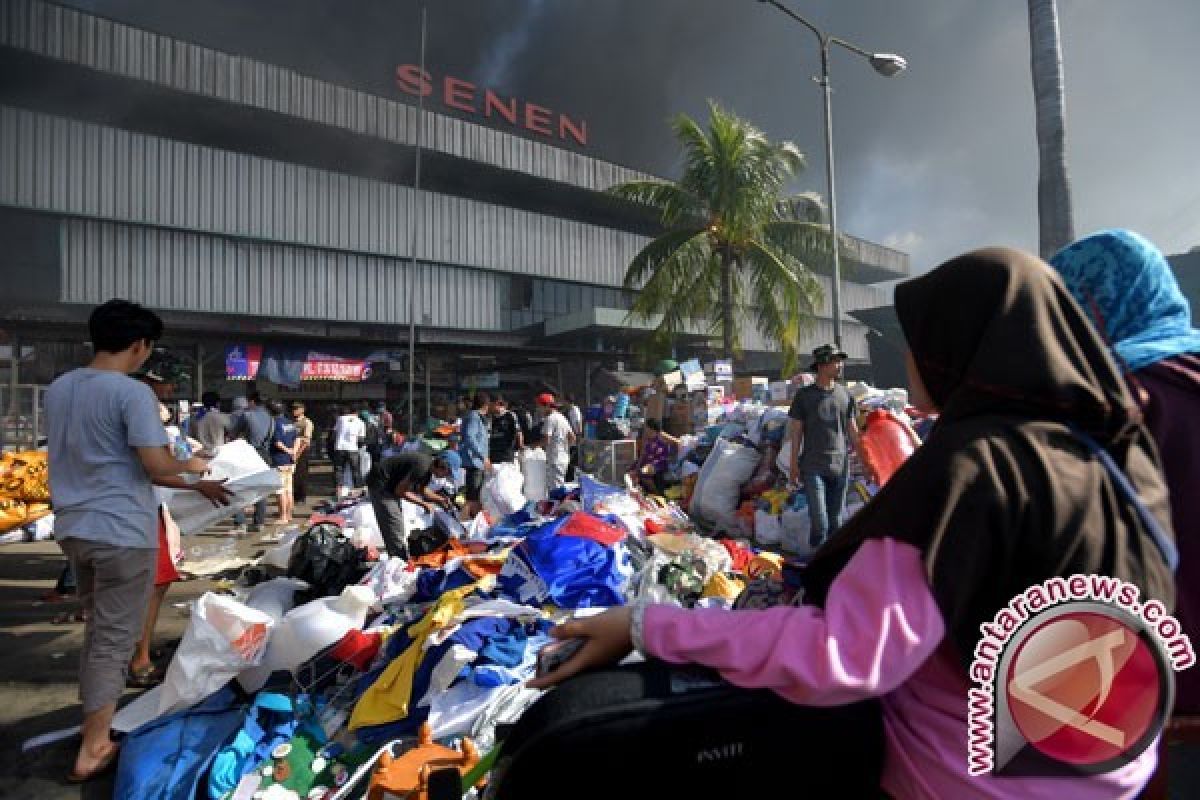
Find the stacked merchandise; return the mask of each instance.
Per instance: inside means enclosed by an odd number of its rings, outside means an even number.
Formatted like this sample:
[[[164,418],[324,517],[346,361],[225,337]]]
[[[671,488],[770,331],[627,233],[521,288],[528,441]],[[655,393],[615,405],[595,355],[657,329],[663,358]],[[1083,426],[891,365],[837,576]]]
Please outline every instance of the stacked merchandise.
[[[120,798],[332,798],[406,796],[429,787],[431,764],[455,770],[464,787],[482,787],[499,738],[542,694],[524,685],[535,675],[538,655],[555,623],[645,597],[686,607],[732,607],[748,586],[784,586],[789,566],[782,556],[758,551],[739,541],[703,536],[679,507],[585,478],[496,522],[469,530],[452,518],[432,521],[415,539],[410,561],[378,555],[371,542],[369,504],[348,501],[311,518],[309,530],[279,544],[252,570],[247,570],[233,596],[208,593],[195,603],[187,631],[162,684],[120,711],[113,727],[125,732],[114,797]]]
[[[0,454],[0,533],[29,525],[50,514],[47,457],[46,451],[23,451]]]

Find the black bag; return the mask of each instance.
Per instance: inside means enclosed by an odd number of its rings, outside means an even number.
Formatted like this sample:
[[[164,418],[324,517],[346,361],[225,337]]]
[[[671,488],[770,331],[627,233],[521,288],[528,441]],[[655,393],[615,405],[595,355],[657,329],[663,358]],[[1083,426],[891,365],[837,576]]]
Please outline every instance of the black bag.
[[[355,548],[351,542],[343,536],[339,527],[331,523],[321,523],[313,526],[295,541],[288,565],[288,576],[305,581],[311,588],[304,596],[309,600],[339,594],[348,586],[358,583],[366,572],[361,552]]]
[[[882,718],[878,700],[827,709],[794,705],[769,691],[734,688],[710,670],[674,667],[654,661],[579,675],[539,699],[504,737],[488,794],[496,800],[675,798],[726,800],[733,798],[879,798],[884,746]]]

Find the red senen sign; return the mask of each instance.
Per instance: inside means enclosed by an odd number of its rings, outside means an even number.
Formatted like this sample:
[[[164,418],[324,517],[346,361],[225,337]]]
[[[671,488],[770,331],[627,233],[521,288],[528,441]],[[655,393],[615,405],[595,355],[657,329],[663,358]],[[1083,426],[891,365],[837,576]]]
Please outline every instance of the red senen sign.
[[[575,120],[566,115],[515,97],[504,97],[488,88],[481,89],[473,83],[451,76],[443,76],[437,85],[440,101],[445,107],[471,114],[502,119],[510,125],[550,138],[557,138],[563,141],[574,140],[579,146],[588,146],[588,128],[585,120]],[[417,65],[403,64],[396,67],[396,83],[401,90],[410,95],[428,97],[435,93],[435,80],[428,71],[422,71]]]

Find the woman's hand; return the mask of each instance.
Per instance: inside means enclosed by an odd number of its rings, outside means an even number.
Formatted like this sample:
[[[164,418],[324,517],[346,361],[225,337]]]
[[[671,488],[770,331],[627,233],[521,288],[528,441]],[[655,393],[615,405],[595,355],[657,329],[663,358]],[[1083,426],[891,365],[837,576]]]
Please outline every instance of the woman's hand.
[[[615,608],[595,616],[569,621],[553,629],[550,634],[559,640],[584,639],[584,645],[574,657],[549,674],[528,682],[528,687],[536,689],[548,689],[584,671],[615,665],[629,655],[633,648],[631,635],[632,611],[630,607]]]

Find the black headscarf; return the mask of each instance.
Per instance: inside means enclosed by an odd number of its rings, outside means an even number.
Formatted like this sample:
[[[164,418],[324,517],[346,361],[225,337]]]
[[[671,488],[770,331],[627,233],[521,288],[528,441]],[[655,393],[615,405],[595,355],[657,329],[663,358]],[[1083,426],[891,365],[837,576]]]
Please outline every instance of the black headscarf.
[[[1139,586],[1143,595],[1173,605],[1173,579],[1155,543],[1101,465],[1069,430],[1072,425],[1095,437],[1121,466],[1164,529],[1170,531],[1167,496],[1154,446],[1103,343],[1054,272],[1035,257],[1010,249],[988,249],[966,254],[896,288],[895,306],[919,372],[941,415],[928,440],[872,500],[817,553],[806,574],[807,597],[821,605],[830,583],[865,539],[888,537],[912,544],[922,551],[931,588],[965,667],[984,623],[1022,591],[1051,577],[1095,573],[1117,577]]]

